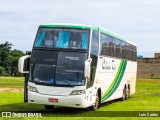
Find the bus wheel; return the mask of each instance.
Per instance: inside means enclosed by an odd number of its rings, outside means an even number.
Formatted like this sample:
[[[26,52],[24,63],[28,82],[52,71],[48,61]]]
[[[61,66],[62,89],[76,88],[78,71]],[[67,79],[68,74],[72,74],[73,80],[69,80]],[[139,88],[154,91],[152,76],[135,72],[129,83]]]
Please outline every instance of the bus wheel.
[[[47,110],[53,110],[54,108],[54,106],[48,105],[44,105],[44,108]]]
[[[122,96],[121,100],[124,101],[126,98],[126,87],[124,87]]]
[[[91,108],[89,109],[94,111],[99,108],[100,104],[100,98],[98,92],[96,93],[96,97],[94,105],[90,107]]]
[[[125,97],[125,99],[126,101],[129,97],[129,88],[127,86],[126,91],[125,95],[126,93]]]
[[[128,99],[130,96],[130,85],[128,85]]]

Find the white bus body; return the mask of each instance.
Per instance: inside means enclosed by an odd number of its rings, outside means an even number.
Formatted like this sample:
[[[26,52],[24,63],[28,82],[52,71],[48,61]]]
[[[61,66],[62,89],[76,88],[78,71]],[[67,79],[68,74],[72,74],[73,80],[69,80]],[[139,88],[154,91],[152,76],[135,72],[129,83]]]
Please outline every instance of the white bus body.
[[[23,72],[24,64],[24,59],[21,58],[19,61],[19,71],[22,73],[26,73],[27,78],[26,79],[26,83],[27,87],[25,91],[27,101],[31,103],[42,104],[48,107],[51,106],[60,106],[80,108],[85,108],[90,107],[94,110],[98,108],[100,104],[109,101],[121,98],[122,100],[127,99],[130,95],[135,93],[136,79],[137,66],[136,57],[136,45],[132,42],[126,40],[113,33],[99,27],[88,26],[81,25],[55,24],[51,25],[43,25],[40,27],[47,28],[65,28],[65,29],[69,28],[86,29],[90,29],[89,35],[90,35],[88,43],[88,54],[86,53],[87,57],[83,63],[83,69],[84,67],[83,75],[84,79],[76,85],[71,85],[71,83],[64,81],[58,82],[60,83],[64,82],[65,86],[58,86],[54,85],[55,80],[50,78],[49,83],[52,83],[53,85],[44,85],[44,83],[48,84],[45,80],[41,80],[35,77],[33,82],[30,77],[36,73],[31,73],[32,69],[36,69],[40,71],[40,69],[43,75],[43,70],[42,67],[46,66],[41,64],[36,68],[34,64],[32,67],[32,62],[30,62],[28,72],[25,69]],[[113,38],[111,42],[118,40],[120,42],[124,42],[126,43],[123,47],[122,43],[116,44],[115,42],[113,46],[114,56],[103,55],[102,52],[107,55],[107,50],[109,50],[109,43],[101,42],[101,34],[104,34]],[[93,31],[96,31],[98,34],[98,54],[96,57],[96,61],[95,66],[91,67],[94,60],[91,56],[94,44],[92,48]],[[125,48],[126,52],[128,50],[131,52],[125,53],[130,55],[129,59],[123,58],[123,55],[118,55],[122,57],[115,56],[117,50],[119,49],[121,54],[123,53],[121,48],[128,45],[132,49]],[[78,56],[75,52],[72,56],[72,51],[70,52],[64,52],[69,55],[63,58],[67,60],[74,61],[79,60],[78,64],[80,63],[81,57],[76,57]],[[78,78],[76,75],[79,75],[80,72],[77,70],[66,69],[67,72],[72,73]],[[35,63],[38,60],[34,60],[35,54],[34,52],[34,46],[29,60]],[[40,58],[46,57],[44,61],[53,61],[46,56],[45,53],[41,53]],[[122,47],[117,48],[114,46],[121,45]],[[53,67],[58,66],[58,63],[51,66]],[[57,60],[61,53],[59,51]],[[78,85],[82,83],[83,81],[84,85]],[[44,72],[47,73],[46,69],[44,69]],[[96,52],[93,50],[93,54]],[[65,73],[66,76],[69,73]],[[36,39],[35,42],[36,45]],[[104,48],[101,47],[104,46]],[[53,54],[48,54],[51,55]],[[63,77],[63,72],[62,75]],[[68,79],[70,78],[65,78]]]

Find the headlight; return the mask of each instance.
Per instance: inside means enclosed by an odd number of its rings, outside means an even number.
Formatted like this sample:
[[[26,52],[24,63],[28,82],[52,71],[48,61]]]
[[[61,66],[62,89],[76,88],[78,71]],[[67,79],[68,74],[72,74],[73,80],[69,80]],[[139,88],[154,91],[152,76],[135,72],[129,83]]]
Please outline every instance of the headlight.
[[[78,95],[85,94],[87,92],[84,90],[75,90],[71,92],[70,95]]]
[[[36,87],[33,87],[28,85],[27,87],[29,91],[36,92],[38,93],[38,91]]]

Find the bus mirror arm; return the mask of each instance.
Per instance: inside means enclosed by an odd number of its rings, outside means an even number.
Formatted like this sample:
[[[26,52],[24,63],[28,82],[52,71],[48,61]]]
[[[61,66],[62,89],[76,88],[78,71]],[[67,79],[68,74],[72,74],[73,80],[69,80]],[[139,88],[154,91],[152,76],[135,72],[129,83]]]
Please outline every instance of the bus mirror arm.
[[[18,71],[21,73],[27,73],[28,75],[29,71],[25,71],[24,68],[25,64],[25,60],[30,57],[30,55],[26,55],[21,57],[20,58],[18,64]]]
[[[91,65],[92,59],[91,58],[85,61],[84,74],[85,79],[86,78],[90,78]]]

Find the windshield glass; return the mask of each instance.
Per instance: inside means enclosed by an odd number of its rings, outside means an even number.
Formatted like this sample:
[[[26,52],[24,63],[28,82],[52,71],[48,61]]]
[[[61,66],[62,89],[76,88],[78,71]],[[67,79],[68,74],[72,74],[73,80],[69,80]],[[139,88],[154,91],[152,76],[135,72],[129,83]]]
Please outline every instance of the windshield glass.
[[[87,58],[88,53],[84,52],[77,52],[59,51],[49,51],[39,50],[35,50],[34,52],[33,50],[30,66],[30,74],[29,81],[33,82],[37,84],[55,86],[83,86],[85,83],[84,76],[84,67],[85,61]]]
[[[55,66],[51,65],[41,64],[31,64],[31,67],[32,75],[30,75],[30,77],[34,82],[38,84],[53,85],[54,83],[54,76]]]
[[[84,70],[84,65],[85,61],[87,58],[87,53],[68,52],[60,52],[58,56],[58,59],[56,73],[56,84],[59,85],[63,84],[68,85],[66,84],[77,85],[84,85],[84,76],[83,78]]]
[[[74,29],[58,28],[40,28],[37,35],[35,42],[34,47],[40,47],[57,48],[62,48],[79,49],[88,49],[89,34],[89,30],[78,29]]]

